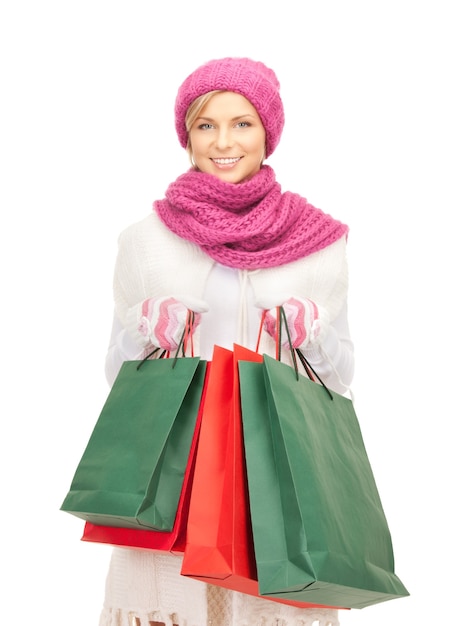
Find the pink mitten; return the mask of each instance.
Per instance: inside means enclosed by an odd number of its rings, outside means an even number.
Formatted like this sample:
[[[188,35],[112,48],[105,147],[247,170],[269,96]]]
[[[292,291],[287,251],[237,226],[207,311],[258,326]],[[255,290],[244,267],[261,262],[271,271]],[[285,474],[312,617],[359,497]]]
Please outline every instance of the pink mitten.
[[[171,351],[175,351],[178,347],[185,328],[189,309],[184,303],[172,297],[162,297],[158,298],[149,298],[143,302],[140,321],[138,328],[141,335],[148,338],[153,345],[165,350]],[[195,312],[193,324],[191,330],[193,333],[196,327],[200,322],[201,316],[200,312]]]
[[[310,299],[301,299],[292,297],[283,303],[283,306],[293,348],[303,348],[320,342],[327,332],[329,325],[329,317],[325,310]],[[268,334],[275,338],[277,333],[277,308],[275,307],[267,311],[264,323],[264,327]],[[286,329],[282,328],[282,347],[289,348],[289,343]]]

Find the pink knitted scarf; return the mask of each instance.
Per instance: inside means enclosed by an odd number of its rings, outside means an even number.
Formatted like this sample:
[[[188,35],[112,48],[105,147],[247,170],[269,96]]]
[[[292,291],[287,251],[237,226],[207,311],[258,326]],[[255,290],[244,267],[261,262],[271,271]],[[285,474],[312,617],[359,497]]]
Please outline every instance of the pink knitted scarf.
[[[162,221],[170,230],[182,238],[195,243],[209,256],[225,266],[250,270],[277,266],[298,260],[330,245],[348,232],[348,227],[308,203],[306,199],[292,192],[282,192],[273,170],[270,166],[265,165],[248,181],[236,184],[225,182],[212,175],[192,170],[180,176],[168,187],[165,198],[154,202],[154,208]]]

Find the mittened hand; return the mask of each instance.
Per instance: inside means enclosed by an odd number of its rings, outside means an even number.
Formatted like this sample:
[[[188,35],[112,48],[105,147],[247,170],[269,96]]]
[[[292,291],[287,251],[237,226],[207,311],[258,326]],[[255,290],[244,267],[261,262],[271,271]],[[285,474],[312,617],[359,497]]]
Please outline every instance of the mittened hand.
[[[141,335],[148,339],[155,346],[168,351],[175,351],[178,347],[186,325],[188,320],[188,312],[193,311],[195,315],[191,329],[191,335],[201,320],[201,312],[207,310],[206,304],[202,301],[185,297],[179,299],[172,297],[161,297],[159,298],[150,298],[145,300],[142,305],[141,316],[138,329]]]
[[[293,349],[294,348],[303,348],[320,343],[328,331],[329,323],[329,317],[326,311],[310,299],[289,298],[282,305],[284,310]],[[268,310],[265,316],[264,327],[267,332],[275,339],[277,335],[277,308],[275,307]],[[289,348],[289,342],[286,329],[282,328],[282,347]]]

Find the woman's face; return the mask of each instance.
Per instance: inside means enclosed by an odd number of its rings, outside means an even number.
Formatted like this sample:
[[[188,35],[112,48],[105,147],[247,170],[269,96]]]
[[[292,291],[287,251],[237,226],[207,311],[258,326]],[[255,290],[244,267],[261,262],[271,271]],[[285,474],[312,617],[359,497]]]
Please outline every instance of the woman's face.
[[[261,167],[265,152],[265,131],[257,111],[249,101],[242,95],[231,92],[222,92],[214,95],[200,111],[189,132],[192,159],[195,166],[200,171],[211,174],[226,182],[239,183],[252,177]]]

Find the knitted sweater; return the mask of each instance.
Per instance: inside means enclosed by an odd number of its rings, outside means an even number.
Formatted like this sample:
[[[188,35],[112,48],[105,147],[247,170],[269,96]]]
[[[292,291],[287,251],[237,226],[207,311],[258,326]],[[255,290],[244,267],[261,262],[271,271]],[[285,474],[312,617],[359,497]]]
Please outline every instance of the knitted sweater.
[[[177,236],[167,229],[153,211],[145,219],[130,226],[119,237],[119,248],[114,277],[114,297],[117,317],[139,346],[145,346],[145,340],[137,330],[143,299],[165,295],[186,296],[204,299],[210,274],[216,263],[196,245]],[[246,319],[254,311],[247,311],[246,290],[248,285],[252,291],[254,303],[268,299],[276,304],[282,304],[284,299],[292,296],[307,297],[315,301],[327,310],[332,322],[346,305],[348,278],[346,255],[346,238],[342,237],[337,242],[303,259],[276,267],[252,271],[238,270],[241,289],[238,315],[240,322],[234,341],[244,343],[247,334]],[[271,353],[270,339],[266,337],[261,348]],[[195,339],[196,350],[199,354],[200,330],[198,327]],[[223,302],[226,294],[222,288],[217,295]]]
[[[252,271],[237,270],[218,265],[197,246],[176,236],[167,229],[154,212],[145,219],[127,228],[120,236],[114,279],[115,319],[110,347],[107,357],[107,374],[110,381],[114,379],[122,361],[139,357],[145,348],[144,339],[137,330],[143,299],[171,294],[178,298],[185,295],[205,300],[210,306],[195,334],[194,351],[204,358],[211,358],[211,347],[216,343],[230,348],[233,341],[254,348],[259,324],[259,310],[255,303],[268,297],[281,303],[289,296],[309,297],[327,309],[331,320],[329,335],[321,348],[309,350],[308,358],[332,388],[342,391],[350,381],[353,371],[353,353],[346,317],[347,279],[346,246],[345,238],[306,258],[279,267]],[[338,626],[338,612],[333,610],[305,610],[221,589],[180,575],[181,557],[138,550],[115,548],[113,554],[106,585],[106,597],[99,626],[132,626],[133,616],[137,616],[137,625],[148,626],[149,621],[163,622],[167,626],[290,626]],[[265,333],[260,348],[261,352],[275,354],[274,341]],[[288,360],[288,352],[284,351],[284,360]]]

